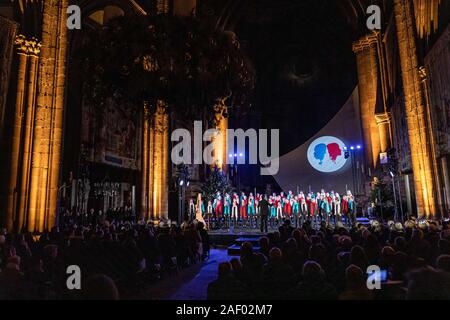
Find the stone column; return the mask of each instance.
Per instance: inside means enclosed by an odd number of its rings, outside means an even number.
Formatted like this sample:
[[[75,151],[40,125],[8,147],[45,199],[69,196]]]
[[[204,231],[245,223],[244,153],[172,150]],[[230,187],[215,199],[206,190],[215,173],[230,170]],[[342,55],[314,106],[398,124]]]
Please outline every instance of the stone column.
[[[143,122],[142,129],[143,127],[142,138],[142,169],[141,176],[142,182],[141,205],[141,219],[148,220],[148,212],[149,208],[148,204],[149,190],[149,165],[150,137],[149,114],[149,109],[148,102],[144,102],[143,118]]]
[[[414,20],[413,2],[409,0],[394,0],[394,9],[398,42],[399,47],[401,71],[402,76],[409,137],[417,203],[419,216],[430,218],[436,216],[436,193],[433,175],[432,153],[430,148],[429,126],[427,119],[423,88],[420,82],[419,71],[419,67]]]
[[[442,178],[444,187],[444,191],[445,207],[447,210],[446,214],[443,215],[448,218],[448,212],[450,204],[450,183],[449,166],[447,158],[447,156],[443,156],[441,159],[442,174]]]
[[[168,138],[169,120],[166,103],[159,99],[156,103],[156,110],[152,118],[151,143],[150,154],[151,160],[150,166],[151,176],[150,188],[152,196],[151,199],[150,210],[153,220],[163,219],[167,219],[168,215],[168,154],[169,156],[168,147],[169,142]]]
[[[437,173],[441,171],[440,170],[438,160],[438,155],[437,146],[434,127],[435,121],[432,115],[430,92],[429,88],[428,73],[424,66],[419,67],[419,74],[424,94],[426,114],[426,121],[428,125],[428,139],[429,149],[431,153],[432,157],[431,161],[432,161],[433,172],[432,176],[434,180],[434,184],[436,193],[437,209],[436,213],[437,217],[442,217],[445,213],[444,197],[442,194],[442,181],[441,183],[442,176]]]
[[[46,228],[50,228],[55,224],[56,206],[56,201],[58,193],[59,167],[61,153],[62,121],[64,98],[65,70],[65,62],[67,39],[65,18],[67,7],[67,0],[60,1],[45,1],[43,11],[42,47],[38,70],[39,70],[33,143],[32,152],[27,229],[31,231],[42,231]]]
[[[45,213],[47,218],[45,224],[47,228],[53,227],[56,223],[58,207],[57,203],[59,190],[61,165],[64,114],[65,96],[66,65],[67,55],[67,28],[66,24],[67,18],[67,14],[68,0],[60,0],[60,4],[58,18],[58,37],[55,67],[56,71],[55,80],[55,97],[53,103],[53,114],[51,132],[51,142],[49,176],[50,187],[48,191],[48,202],[46,202]]]
[[[20,188],[17,215],[17,229],[21,230],[24,226],[26,219],[26,212],[28,200],[29,177],[31,161],[31,150],[33,138],[35,107],[37,72],[41,44],[37,40],[33,39],[28,41],[29,45],[28,52],[28,68],[27,91],[26,113],[24,125],[23,144],[21,156],[21,165]]]
[[[173,0],[173,9],[174,15],[181,16],[190,16],[194,13],[196,6],[196,4],[197,0]]]
[[[19,58],[17,80],[16,97],[14,115],[14,123],[11,142],[11,147],[9,161],[10,168],[9,173],[8,194],[6,214],[6,226],[8,230],[12,230],[14,225],[17,202],[18,188],[19,156],[21,144],[23,117],[25,112],[26,94],[27,63],[28,61],[28,47],[26,38],[20,34],[15,41]]]
[[[166,105],[164,109],[164,113],[162,116],[163,124],[162,147],[161,145],[162,151],[162,167],[161,190],[160,217],[160,218],[164,219],[168,219],[168,199],[169,193],[169,164],[170,160],[169,147],[169,116],[167,112],[167,108]]]
[[[388,111],[383,113],[377,113],[375,116],[376,121],[378,126],[380,145],[380,152],[387,152],[391,147],[392,140],[391,125],[391,115]]]
[[[170,9],[170,4],[169,0],[157,0],[156,7],[157,13],[160,14],[168,14]]]
[[[373,33],[363,37],[353,44],[353,50],[356,55],[358,75],[358,83],[360,110],[362,125],[364,141],[365,156],[367,163],[371,168],[375,168],[378,162],[380,150],[379,131],[375,116],[377,101],[377,97],[379,77],[379,71],[377,54],[378,48],[378,37],[377,33]]]
[[[161,167],[162,157],[161,150],[160,150],[162,138],[161,139],[162,131],[159,127],[157,130],[155,123],[155,116],[153,116],[152,121],[152,139],[153,143],[151,147],[151,151],[150,155],[152,158],[152,165],[150,169],[152,172],[152,179],[150,185],[151,196],[150,211],[151,218],[154,220],[158,220],[159,216],[159,206],[161,193],[160,188],[160,180],[162,168]]]
[[[147,219],[154,219],[154,213],[153,215],[154,207],[153,203],[154,195],[153,191],[155,182],[154,183],[155,175],[154,165],[155,159],[154,160],[155,148],[155,129],[153,125],[153,115],[150,115],[149,124],[149,135],[148,162],[148,181],[147,183],[148,187],[147,204],[146,202],[147,210]]]
[[[227,140],[228,118],[228,109],[225,103],[225,101],[228,97],[216,99],[216,104],[214,107],[214,115],[213,124],[215,128],[219,134],[212,139],[214,150],[214,159],[212,167],[216,166],[222,171],[226,172],[227,168]]]
[[[410,176],[409,174],[405,174],[404,176],[403,174],[404,180],[405,192],[407,207],[407,211],[410,216],[413,212],[412,207],[412,197],[410,183]]]
[[[0,17],[0,41],[2,45],[0,48],[0,117],[0,145],[3,140],[4,119],[6,107],[6,102],[9,88],[11,69],[14,53],[14,43],[15,43],[18,26],[17,23],[1,16]]]

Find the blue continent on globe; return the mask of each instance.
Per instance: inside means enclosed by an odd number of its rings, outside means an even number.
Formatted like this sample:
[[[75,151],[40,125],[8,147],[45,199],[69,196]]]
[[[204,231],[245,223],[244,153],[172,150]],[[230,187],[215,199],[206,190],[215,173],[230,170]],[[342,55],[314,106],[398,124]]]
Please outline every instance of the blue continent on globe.
[[[321,144],[317,144],[314,148],[314,158],[318,160],[319,160],[319,164],[322,165],[324,159],[327,152],[327,145],[322,143]]]

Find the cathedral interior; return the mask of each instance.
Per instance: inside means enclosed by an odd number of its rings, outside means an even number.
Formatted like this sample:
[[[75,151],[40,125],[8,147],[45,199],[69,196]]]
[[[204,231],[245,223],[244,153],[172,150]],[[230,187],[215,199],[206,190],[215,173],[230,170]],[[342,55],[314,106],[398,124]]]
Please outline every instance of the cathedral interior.
[[[64,209],[84,212],[125,208],[136,217],[148,220],[177,219],[180,189],[179,168],[170,161],[171,148],[170,133],[177,128],[192,128],[193,120],[201,120],[206,128],[280,128],[280,155],[288,153],[307,140],[334,117],[353,90],[357,87],[364,149],[365,190],[360,203],[368,202],[377,176],[389,180],[389,171],[396,173],[401,205],[411,215],[432,219],[449,218],[450,207],[450,0],[141,0],[1,0],[0,5],[0,225],[10,230],[45,231],[58,224],[58,217]],[[239,182],[245,190],[263,189],[268,185],[278,188],[272,179],[255,174],[257,167],[243,166]],[[190,184],[186,198],[197,193],[210,170],[208,165],[188,165]],[[381,7],[380,27],[373,30],[367,28],[368,14],[366,10],[371,4]],[[71,5],[80,9],[80,28],[67,27],[72,14]],[[222,150],[216,161],[225,172],[226,151]],[[391,161],[389,169],[380,160],[380,154],[388,154]],[[218,148],[225,148],[225,142],[215,141]]]
[[[348,309],[322,303],[315,309],[310,300],[450,300],[450,0],[0,0],[0,300],[155,300],[141,309],[202,318],[213,318],[219,308],[185,300],[236,301],[220,306],[230,317],[248,316],[251,306],[267,320],[281,309],[299,317],[305,309],[344,314]],[[395,309],[402,311],[434,310],[430,303]],[[295,303],[277,305],[278,300],[309,300],[305,306]],[[37,308],[19,308],[20,313],[29,310],[36,318]],[[346,312],[361,317],[368,313],[365,305],[364,312]],[[66,309],[86,315],[86,308]],[[100,312],[116,310],[95,305]],[[252,300],[265,300],[268,304],[253,304]],[[177,300],[165,305],[160,300]]]

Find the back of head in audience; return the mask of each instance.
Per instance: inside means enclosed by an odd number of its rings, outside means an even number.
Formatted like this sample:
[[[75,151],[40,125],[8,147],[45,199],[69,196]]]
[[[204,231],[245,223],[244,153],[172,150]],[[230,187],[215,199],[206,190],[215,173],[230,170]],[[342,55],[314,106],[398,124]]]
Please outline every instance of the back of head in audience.
[[[426,267],[424,268],[418,269],[412,272],[408,276],[408,289],[406,298],[409,300],[450,300],[450,273],[436,270],[430,267]]]
[[[97,274],[99,275],[94,275],[88,278],[82,289],[83,295],[83,299],[88,300],[119,300],[119,293],[117,288],[113,280],[107,276],[102,274]]]
[[[223,262],[219,264],[218,268],[218,272],[219,278],[222,278],[230,274],[232,270],[232,266],[231,263],[227,262]]]
[[[246,256],[251,255],[253,252],[253,245],[249,242],[244,242],[241,247],[240,253],[241,251],[241,256],[245,257]]]
[[[321,266],[316,262],[311,260],[304,263],[302,271],[303,280],[312,282],[325,280],[324,279],[324,275],[325,276],[324,272]]]
[[[345,274],[345,278],[348,290],[349,289],[357,289],[365,287],[366,283],[365,282],[364,274],[361,268],[357,266],[352,264],[346,268]]]
[[[271,261],[280,261],[282,257],[282,253],[280,249],[278,248],[272,248],[269,253],[270,262]]]
[[[230,262],[232,266],[233,271],[238,272],[242,270],[242,264],[240,260],[236,258],[232,258]]]
[[[440,255],[437,259],[436,263],[436,267],[441,270],[448,272],[450,272],[450,255],[446,254],[444,255]]]

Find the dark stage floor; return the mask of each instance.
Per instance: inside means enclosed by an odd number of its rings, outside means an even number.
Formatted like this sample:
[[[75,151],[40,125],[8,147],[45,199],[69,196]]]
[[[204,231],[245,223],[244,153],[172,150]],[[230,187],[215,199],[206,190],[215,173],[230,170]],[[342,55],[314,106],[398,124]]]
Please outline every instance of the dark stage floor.
[[[255,247],[259,245],[258,241],[261,236],[265,235],[265,233],[262,233],[259,228],[251,227],[242,227],[240,226],[236,228],[233,227],[229,228],[224,227],[219,229],[213,229],[208,231],[212,245],[218,247],[226,247],[234,249],[238,249],[243,242],[247,241],[252,242]],[[362,218],[357,218],[357,222],[365,225],[369,224],[369,219],[361,217]],[[272,232],[277,231],[280,225],[268,226],[268,232]],[[320,223],[314,223],[313,228],[320,229]],[[229,254],[233,253],[229,249]],[[330,225],[334,226],[333,221]],[[348,227],[345,223],[344,226]]]

